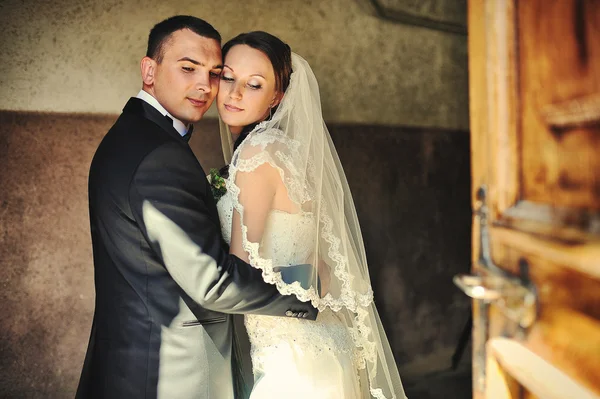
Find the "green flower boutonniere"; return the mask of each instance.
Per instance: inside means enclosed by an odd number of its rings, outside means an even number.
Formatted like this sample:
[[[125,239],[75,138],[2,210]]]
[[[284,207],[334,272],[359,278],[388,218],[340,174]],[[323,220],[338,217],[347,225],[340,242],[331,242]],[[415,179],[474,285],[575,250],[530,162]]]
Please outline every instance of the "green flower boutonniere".
[[[216,202],[227,192],[225,179],[220,175],[218,169],[212,168],[209,173],[208,180],[211,187],[212,194]]]

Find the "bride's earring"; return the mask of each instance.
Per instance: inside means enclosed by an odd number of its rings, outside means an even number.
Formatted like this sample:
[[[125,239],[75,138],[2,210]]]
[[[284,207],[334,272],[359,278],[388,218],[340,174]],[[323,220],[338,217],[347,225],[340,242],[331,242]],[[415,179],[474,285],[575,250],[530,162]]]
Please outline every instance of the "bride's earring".
[[[273,119],[272,118],[272,111],[273,107],[271,105],[269,108],[269,120]]]

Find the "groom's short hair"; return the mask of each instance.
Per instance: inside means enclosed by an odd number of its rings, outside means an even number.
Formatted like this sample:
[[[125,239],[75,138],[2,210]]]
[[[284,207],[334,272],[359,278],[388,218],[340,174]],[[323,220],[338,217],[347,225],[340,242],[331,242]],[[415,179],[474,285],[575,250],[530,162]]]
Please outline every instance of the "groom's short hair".
[[[150,32],[149,36],[146,56],[155,60],[156,62],[161,63],[163,59],[165,50],[165,46],[174,32],[184,29],[188,29],[201,36],[206,38],[213,39],[221,43],[221,37],[218,31],[211,25],[205,21],[197,17],[182,15],[178,15],[169,18],[155,25]]]

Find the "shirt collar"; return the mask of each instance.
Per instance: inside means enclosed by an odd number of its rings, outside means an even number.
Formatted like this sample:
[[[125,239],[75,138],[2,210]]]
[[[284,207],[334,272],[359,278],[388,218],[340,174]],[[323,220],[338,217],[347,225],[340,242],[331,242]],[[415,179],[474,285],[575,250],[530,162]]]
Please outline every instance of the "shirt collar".
[[[155,97],[143,90],[140,90],[136,97],[146,102],[152,106],[159,111],[162,115],[167,116],[171,118],[173,122],[173,126],[178,132],[183,137],[188,131],[188,127],[182,122],[176,118],[171,115],[158,101]]]

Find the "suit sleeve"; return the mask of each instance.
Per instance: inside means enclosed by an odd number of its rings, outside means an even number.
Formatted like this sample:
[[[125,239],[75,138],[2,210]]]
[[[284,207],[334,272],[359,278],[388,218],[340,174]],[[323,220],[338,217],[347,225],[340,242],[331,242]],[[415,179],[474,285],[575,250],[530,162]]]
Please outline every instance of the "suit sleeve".
[[[210,217],[206,202],[211,194],[202,171],[192,153],[177,143],[168,143],[157,148],[141,162],[131,182],[130,203],[135,217],[152,249],[161,260],[174,280],[193,300],[206,309],[227,313],[247,313],[280,316],[300,315],[313,320],[317,317],[317,310],[308,302],[301,302],[293,295],[282,296],[273,285],[267,283],[263,280],[261,272],[235,256],[228,254],[228,249],[221,237],[220,226]]]

